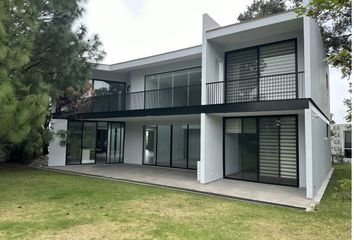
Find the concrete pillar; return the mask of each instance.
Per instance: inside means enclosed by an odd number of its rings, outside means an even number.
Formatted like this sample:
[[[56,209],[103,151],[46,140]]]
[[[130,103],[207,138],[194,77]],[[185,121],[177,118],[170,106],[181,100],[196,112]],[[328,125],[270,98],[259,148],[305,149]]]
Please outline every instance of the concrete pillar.
[[[312,145],[312,110],[310,109],[305,109],[304,119],[305,121],[305,149],[306,169],[306,197],[308,198],[312,198],[314,197],[314,193],[313,172],[313,157],[312,150],[313,152]]]
[[[223,178],[223,118],[219,116],[215,116],[202,113],[201,116],[201,151],[200,170],[200,183],[207,183],[218,179]]]

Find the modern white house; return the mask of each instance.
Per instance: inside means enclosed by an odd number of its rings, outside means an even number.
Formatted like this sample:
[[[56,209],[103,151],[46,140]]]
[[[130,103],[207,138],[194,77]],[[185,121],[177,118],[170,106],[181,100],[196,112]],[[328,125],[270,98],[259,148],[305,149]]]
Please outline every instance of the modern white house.
[[[331,147],[332,161],[335,162],[343,161],[346,162],[351,162],[352,156],[352,129],[351,124],[332,124],[331,127]]]
[[[52,125],[55,131],[67,130],[66,145],[61,144],[58,137],[50,144],[49,166],[81,165],[90,164],[131,164],[170,168],[185,168],[198,173],[195,180],[200,184],[207,184],[222,178],[266,184],[283,185],[303,189],[307,198],[314,199],[320,194],[331,170],[331,156],[329,119],[330,113],[328,67],[324,61],[325,54],[319,26],[314,20],[308,17],[300,17],[294,12],[288,12],[241,23],[221,26],[208,15],[203,15],[202,45],[110,65],[99,65],[93,72],[93,92],[82,98],[80,103],[73,109],[60,105],[53,114]]]

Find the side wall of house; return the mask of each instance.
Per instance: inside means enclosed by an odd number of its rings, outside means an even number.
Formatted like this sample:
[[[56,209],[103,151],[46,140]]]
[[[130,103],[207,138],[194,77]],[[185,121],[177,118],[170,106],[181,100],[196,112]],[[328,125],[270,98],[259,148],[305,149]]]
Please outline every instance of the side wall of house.
[[[320,116],[314,112],[312,112],[312,144],[313,152],[312,150],[313,166],[313,180],[314,196],[315,196],[329,172],[331,167],[330,138],[329,134],[327,131],[327,123],[323,120],[322,120]]]
[[[305,68],[306,94],[305,94],[307,98],[311,98],[325,115],[329,118],[330,114],[329,101],[330,101],[329,94],[329,88],[328,67],[324,60],[325,60],[325,50],[320,31],[318,24],[312,19],[308,17],[304,17],[304,36]]]
[[[65,165],[66,153],[66,146],[63,146],[60,144],[61,140],[59,136],[54,135],[53,139],[52,140],[49,145],[49,153],[48,166],[63,166]],[[56,133],[61,130],[67,131],[67,120],[65,119],[52,119],[51,123],[51,127],[52,127],[54,133]]]

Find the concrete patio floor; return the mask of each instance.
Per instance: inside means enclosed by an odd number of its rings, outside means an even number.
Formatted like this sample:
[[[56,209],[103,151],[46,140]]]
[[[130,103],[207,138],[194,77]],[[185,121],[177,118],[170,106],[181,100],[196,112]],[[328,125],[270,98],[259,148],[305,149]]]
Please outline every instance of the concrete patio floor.
[[[197,172],[194,170],[180,169],[130,164],[115,164],[113,165],[73,165],[58,167],[44,167],[45,169],[72,173],[91,176],[120,180],[167,187],[206,194],[211,194],[225,197],[265,203],[274,204],[303,209],[311,209],[313,201],[305,197],[305,189],[283,186],[225,179],[220,179],[206,184],[202,184],[197,181]]]

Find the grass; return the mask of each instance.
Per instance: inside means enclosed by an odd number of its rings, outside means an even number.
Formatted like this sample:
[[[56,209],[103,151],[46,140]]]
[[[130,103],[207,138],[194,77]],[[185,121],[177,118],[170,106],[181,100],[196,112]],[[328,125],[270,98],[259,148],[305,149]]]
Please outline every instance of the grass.
[[[226,199],[210,196],[206,196],[155,187],[150,187],[114,181],[62,174],[6,165],[0,165],[0,239],[183,239],[341,239],[351,239],[351,199],[341,197],[343,192],[348,190],[340,189],[340,179],[351,179],[351,164],[335,165],[335,171],[324,197],[316,211],[310,212],[288,208]]]

